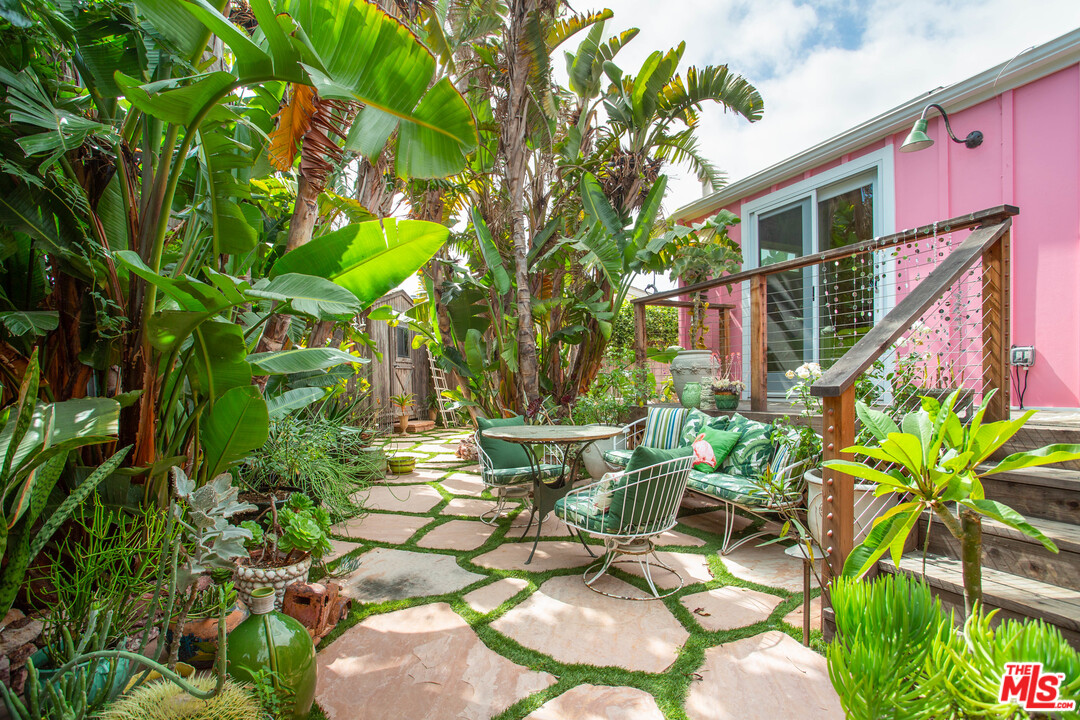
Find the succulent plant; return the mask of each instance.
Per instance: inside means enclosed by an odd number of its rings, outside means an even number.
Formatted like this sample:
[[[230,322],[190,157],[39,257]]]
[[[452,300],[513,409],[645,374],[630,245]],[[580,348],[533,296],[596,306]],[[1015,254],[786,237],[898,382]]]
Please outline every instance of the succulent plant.
[[[145,685],[107,707],[99,717],[103,720],[261,720],[263,716],[262,707],[254,695],[232,680],[226,680],[221,692],[208,700],[197,699],[167,680],[157,680]],[[215,687],[216,679],[207,674],[192,678],[191,684],[206,692]]]

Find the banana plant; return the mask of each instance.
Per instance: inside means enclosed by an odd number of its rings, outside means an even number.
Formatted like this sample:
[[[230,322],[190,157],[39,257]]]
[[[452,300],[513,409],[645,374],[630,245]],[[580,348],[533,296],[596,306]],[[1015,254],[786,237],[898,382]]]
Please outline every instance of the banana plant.
[[[0,416],[0,451],[2,458],[0,475],[0,613],[7,613],[23,580],[29,564],[73,511],[97,486],[101,481],[115,470],[130,451],[130,446],[118,451],[96,469],[50,513],[41,526],[37,525],[65,466],[69,452],[75,448],[114,441],[116,437],[120,405],[115,399],[91,398],[54,403],[38,402],[40,372],[36,348],[32,353],[20,387],[17,401]]]
[[[988,468],[983,464],[1027,423],[1035,411],[1028,411],[1019,418],[983,424],[982,420],[994,391],[988,392],[969,424],[964,425],[953,410],[959,391],[955,391],[943,402],[923,396],[921,409],[905,414],[899,427],[888,415],[859,401],[856,406],[858,417],[877,441],[877,445],[857,445],[841,450],[866,458],[861,462],[828,459],[823,466],[877,484],[876,496],[895,494],[901,501],[876,520],[872,530],[845,560],[844,576],[864,577],[887,551],[898,565],[908,537],[923,513],[929,510],[960,543],[966,608],[969,614],[981,599],[981,524],[983,516],[1009,526],[1039,541],[1049,552],[1059,552],[1054,543],[1016,511],[1001,502],[986,498],[981,478],[1015,470],[1080,459],[1080,444],[1053,444],[1034,450],[1014,453]]]

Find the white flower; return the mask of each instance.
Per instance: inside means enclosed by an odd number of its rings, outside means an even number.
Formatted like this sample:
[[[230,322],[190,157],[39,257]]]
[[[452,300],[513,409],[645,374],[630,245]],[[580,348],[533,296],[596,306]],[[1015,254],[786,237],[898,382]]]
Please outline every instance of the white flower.
[[[785,373],[785,377],[788,379],[794,379],[795,375],[794,371],[790,370],[789,370]]]
[[[812,362],[807,364],[807,368],[811,375],[815,378],[820,378],[822,374],[822,369],[820,365],[816,362]]]
[[[800,366],[795,370],[795,374],[802,379],[809,379],[811,374],[806,364]]]

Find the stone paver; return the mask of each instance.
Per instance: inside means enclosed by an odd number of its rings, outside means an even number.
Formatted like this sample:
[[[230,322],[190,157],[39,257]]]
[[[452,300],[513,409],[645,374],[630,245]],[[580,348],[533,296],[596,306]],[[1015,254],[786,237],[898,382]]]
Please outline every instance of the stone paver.
[[[698,671],[702,679],[691,684],[685,710],[691,720],[775,720],[779,718],[798,718],[802,720],[837,720],[845,716],[829,679],[826,659],[785,634],[775,630],[708,649],[703,667]]]
[[[422,464],[426,465],[452,463],[458,463],[465,462],[452,453],[444,453],[435,455],[422,462]]]
[[[387,513],[370,513],[357,517],[353,517],[332,527],[330,531],[337,535],[344,535],[348,538],[359,540],[371,540],[376,542],[400,544],[405,542],[421,528],[429,524],[432,518],[413,515],[395,515]]]
[[[640,689],[622,686],[618,687],[600,686],[586,684],[575,687],[546,703],[533,713],[527,716],[526,720],[664,720],[664,716],[652,695]]]
[[[434,528],[426,534],[418,541],[417,545],[422,547],[463,551],[473,550],[484,544],[492,534],[494,528],[479,521],[457,520],[452,520]]]
[[[378,513],[368,513],[368,514],[347,520],[332,527],[332,533],[346,537],[372,541],[400,544],[404,543],[421,528],[432,522],[432,518],[413,516]]]
[[[413,452],[433,454],[444,454],[448,452],[453,452],[456,448],[448,448],[447,446],[440,444],[435,444],[425,443],[413,448]]]
[[[388,481],[398,484],[419,484],[431,482],[438,479],[447,473],[444,469],[424,468],[416,468],[413,472],[400,475],[387,474]]]
[[[333,561],[362,547],[360,544],[331,538],[329,541],[332,549],[329,553],[323,555],[322,560],[328,563]],[[346,534],[337,530],[331,529],[338,534]]]
[[[657,546],[675,545],[693,547],[699,547],[705,545],[706,541],[700,538],[675,530],[671,530],[663,532],[653,540]]]
[[[457,473],[447,478],[443,479],[440,484],[446,490],[452,494],[478,496],[484,491],[485,487],[479,476],[460,473]]]
[[[812,599],[810,606],[811,631],[816,630],[820,630],[822,625],[822,609],[821,596]],[[803,605],[800,597],[800,602],[797,608],[785,615],[784,622],[788,623],[801,631],[803,627]]]
[[[485,614],[497,608],[504,602],[528,587],[528,581],[521,578],[504,578],[495,582],[472,591],[462,598],[476,611]]]
[[[473,498],[453,498],[448,503],[440,512],[444,515],[462,515],[472,517],[477,517],[496,506],[497,502]]]
[[[468,625],[446,603],[436,603],[369,617],[346,632],[318,655],[317,702],[330,720],[380,720],[461,718],[465,720],[488,720],[519,700],[556,682],[550,674],[527,670],[487,648]]]
[[[767,619],[772,612],[783,600],[779,597],[747,588],[728,586],[682,597],[680,601],[693,615],[695,620],[707,631],[727,630],[747,626]]]
[[[783,547],[777,544],[758,546],[753,541],[742,546],[728,555],[722,557],[723,562],[729,571],[735,576],[748,581],[794,592],[801,592],[803,588],[803,560],[785,555]],[[811,576],[812,586],[816,586],[816,580]]]
[[[385,602],[391,600],[438,595],[455,592],[484,578],[460,567],[453,556],[430,553],[421,553],[394,549],[376,548],[360,556],[360,567],[341,580],[344,595],[365,602]]]
[[[569,526],[553,513],[549,513],[544,520],[541,532],[541,537],[570,537],[571,533]],[[520,537],[529,523],[529,513],[527,509],[516,516],[511,523],[507,535],[516,538]],[[535,537],[536,529],[536,518],[528,532],[529,537]]]
[[[532,548],[532,541],[527,542],[504,542],[496,548],[473,559],[473,563],[479,566],[492,569],[519,570],[538,572],[584,566],[594,561],[578,541],[541,541],[538,545],[532,563],[526,566],[525,562]],[[599,554],[603,548],[594,548],[593,552]]]
[[[399,512],[423,513],[429,511],[444,499],[434,487],[427,485],[399,485],[394,487],[373,487],[368,490],[358,494],[366,509]]]
[[[707,582],[713,579],[712,575],[708,568],[707,556],[688,553],[657,551],[656,556],[660,561],[672,567],[682,578],[685,585],[702,582]],[[677,577],[662,569],[654,568],[651,574],[654,582],[659,588],[674,589],[680,584]],[[641,566],[630,556],[623,557],[630,562],[620,562],[616,567],[620,570],[639,577],[644,577]]]
[[[492,628],[524,645],[564,663],[585,663],[658,673],[670,666],[689,635],[661,602],[634,602],[606,597],[587,588],[579,576],[552,577],[524,601],[491,624]],[[627,593],[632,589],[625,583],[609,578],[617,592]]]
[[[679,518],[679,522],[689,527],[712,533],[722,537],[724,526],[726,511],[718,510]],[[736,533],[752,524],[751,520],[736,514],[734,527]]]

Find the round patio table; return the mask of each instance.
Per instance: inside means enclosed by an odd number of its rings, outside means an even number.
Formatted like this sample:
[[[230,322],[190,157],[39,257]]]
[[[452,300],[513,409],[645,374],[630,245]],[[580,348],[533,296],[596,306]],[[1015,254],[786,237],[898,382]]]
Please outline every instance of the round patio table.
[[[533,503],[528,524],[521,537],[528,534],[534,518],[537,517],[537,531],[532,550],[525,564],[531,563],[540,538],[543,520],[554,508],[556,501],[566,495],[572,487],[580,466],[582,453],[596,441],[613,437],[623,432],[625,428],[609,425],[589,425],[585,426],[563,425],[545,425],[541,426],[514,426],[485,429],[483,436],[526,446],[533,472]],[[540,475],[540,458],[542,454],[535,446],[545,444],[558,446],[562,450],[563,460],[561,474],[552,482],[545,482]],[[590,555],[595,556],[579,533],[579,539]]]

